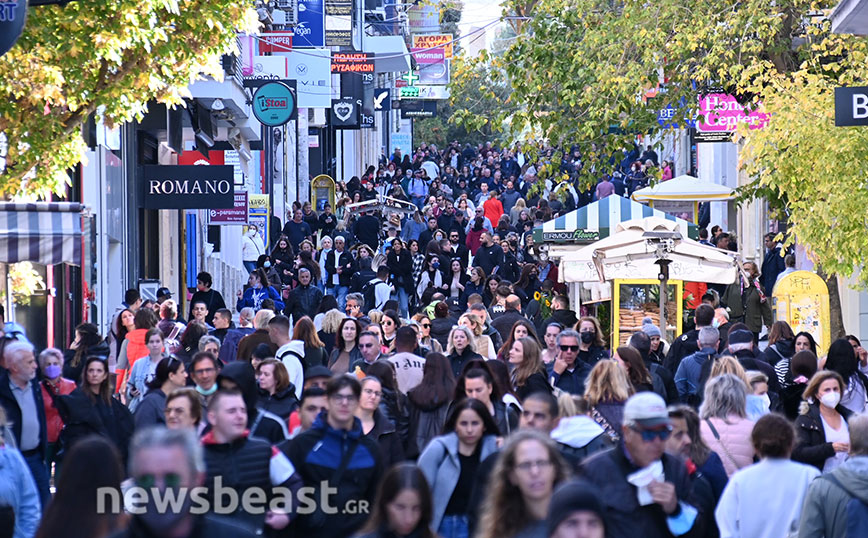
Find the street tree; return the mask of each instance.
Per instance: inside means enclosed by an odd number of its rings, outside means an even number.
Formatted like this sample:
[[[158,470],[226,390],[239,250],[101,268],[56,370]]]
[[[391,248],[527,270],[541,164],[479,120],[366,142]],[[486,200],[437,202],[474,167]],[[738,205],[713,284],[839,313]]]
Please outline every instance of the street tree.
[[[237,31],[254,31],[258,25],[252,2],[236,0],[78,0],[63,6],[31,7],[25,30],[17,44],[0,59],[0,129],[7,141],[5,161],[0,162],[0,196],[48,197],[52,192],[61,194],[68,180],[68,171],[81,161],[85,149],[80,128],[92,113],[109,126],[143,118],[148,102],[154,100],[180,106],[189,94],[186,87],[197,79],[207,76],[222,77],[220,55],[234,50]]]

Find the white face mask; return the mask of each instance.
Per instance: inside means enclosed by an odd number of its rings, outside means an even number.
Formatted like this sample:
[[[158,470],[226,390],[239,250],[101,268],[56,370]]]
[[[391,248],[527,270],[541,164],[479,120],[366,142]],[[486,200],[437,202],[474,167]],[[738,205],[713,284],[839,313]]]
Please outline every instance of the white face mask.
[[[770,410],[770,398],[768,394],[767,393],[762,395],[761,396],[761,397],[763,408],[766,412]]]
[[[828,392],[821,397],[820,400],[826,407],[834,409],[840,401],[841,397],[840,393],[836,392]]]

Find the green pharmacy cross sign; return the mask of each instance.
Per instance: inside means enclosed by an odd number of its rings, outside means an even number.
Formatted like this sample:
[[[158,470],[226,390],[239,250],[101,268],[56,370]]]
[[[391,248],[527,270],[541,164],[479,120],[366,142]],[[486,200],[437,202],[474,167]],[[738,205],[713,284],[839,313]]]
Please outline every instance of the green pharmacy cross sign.
[[[290,87],[281,82],[269,82],[259,87],[253,97],[253,114],[263,125],[274,127],[285,125],[296,114],[297,104],[295,94]]]
[[[411,71],[400,77],[402,80],[406,81],[408,86],[415,86],[415,83],[420,80],[420,77]]]

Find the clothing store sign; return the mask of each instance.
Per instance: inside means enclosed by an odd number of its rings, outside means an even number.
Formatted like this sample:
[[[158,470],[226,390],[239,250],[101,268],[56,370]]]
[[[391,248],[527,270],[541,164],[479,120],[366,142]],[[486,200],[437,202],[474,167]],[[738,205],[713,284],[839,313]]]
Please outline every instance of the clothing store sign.
[[[835,126],[861,126],[868,125],[868,87],[841,87],[835,89]]]
[[[234,192],[234,166],[158,165],[144,165],[139,168],[139,185],[142,190],[141,207],[145,209],[229,209],[235,207]]]

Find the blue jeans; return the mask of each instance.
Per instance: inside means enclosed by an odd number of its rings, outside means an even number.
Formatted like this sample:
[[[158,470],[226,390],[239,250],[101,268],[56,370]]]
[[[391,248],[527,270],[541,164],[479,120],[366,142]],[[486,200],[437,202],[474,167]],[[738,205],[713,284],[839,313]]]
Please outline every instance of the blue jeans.
[[[445,515],[442,520],[437,533],[443,538],[469,538],[468,519],[467,515]]]
[[[34,454],[29,456],[23,457],[28,466],[33,477],[40,499],[43,513],[50,499],[49,484],[49,474],[48,469],[43,459],[41,454]]]
[[[338,303],[338,307],[342,312],[345,311],[346,301],[346,297],[348,294],[349,287],[345,286],[335,286],[326,289],[326,294],[330,295],[335,296]]]
[[[406,289],[402,287],[398,287],[397,292],[392,296],[399,302],[400,308],[400,313],[401,317],[405,318],[409,318],[409,295]]]
[[[421,211],[423,207],[425,202],[426,196],[422,195],[423,196],[411,196],[411,200],[413,203]]]
[[[256,262],[254,261],[243,261],[243,265],[245,269],[248,273],[252,273],[256,268]]]

